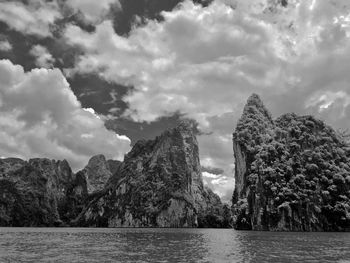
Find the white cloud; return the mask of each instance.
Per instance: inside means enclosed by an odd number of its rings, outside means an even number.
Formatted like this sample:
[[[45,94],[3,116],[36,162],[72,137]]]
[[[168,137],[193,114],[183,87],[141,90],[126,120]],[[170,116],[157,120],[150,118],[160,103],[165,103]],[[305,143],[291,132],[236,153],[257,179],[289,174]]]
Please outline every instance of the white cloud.
[[[36,65],[39,67],[48,68],[52,68],[55,61],[55,60],[49,52],[46,47],[39,45],[34,45],[30,51],[30,54],[36,58]]]
[[[343,109],[350,105],[350,95],[349,95],[343,91],[331,92],[333,91],[328,91],[322,92],[322,90],[319,94],[315,94],[315,96],[310,98],[306,103],[306,107],[317,107],[319,112],[325,111],[326,110],[334,104],[336,103],[342,106]]]
[[[187,0],[173,12],[163,12],[164,22],[149,21],[146,25],[133,29],[127,37],[117,36],[110,21],[105,21],[96,27],[96,32],[88,33],[76,26],[68,26],[65,36],[69,43],[80,46],[84,52],[71,72],[96,72],[104,79],[135,87],[124,99],[129,104],[129,110],[124,114],[138,121],[152,121],[161,116],[170,115],[176,111],[196,119],[200,124],[200,129],[213,134],[199,137],[202,164],[225,169],[224,175],[229,177],[233,168],[233,159],[231,135],[247,97],[253,92],[261,94],[266,105],[275,116],[292,111],[302,114],[314,114],[337,127],[349,126],[350,108],[348,101],[350,94],[350,75],[348,71],[350,64],[350,4],[348,0],[289,0],[286,8],[278,5],[276,0],[217,0],[206,9]],[[229,184],[221,182],[221,186]]]
[[[128,38],[120,37],[114,33],[113,26],[110,21],[106,21],[99,25],[93,34],[85,32],[76,26],[69,26],[66,32],[66,37],[71,44],[79,45],[86,51],[85,55],[81,56],[75,70],[83,72],[98,71],[100,75],[108,80],[135,86],[136,90],[124,99],[130,104],[130,109],[127,113],[135,120],[153,121],[160,116],[171,114],[176,111],[184,112],[195,118],[204,124],[207,117],[233,111],[232,100],[248,95],[256,86],[260,86],[262,90],[279,80],[279,71],[277,67],[280,62],[274,55],[274,50],[269,48],[275,39],[267,34],[272,30],[270,24],[258,23],[250,18],[243,17],[227,6],[222,4],[214,4],[207,8],[203,8],[187,1],[183,6],[176,11],[164,13],[165,23],[159,23],[151,20],[146,26],[135,29]]]
[[[88,112],[95,116],[95,117],[100,119],[100,117],[98,116],[93,108],[83,108],[83,110]]]
[[[41,37],[45,37],[52,36],[51,32],[50,27],[54,24],[55,20],[61,17],[57,3],[55,1],[51,2],[47,2],[38,0],[31,0],[28,5],[16,1],[0,2],[0,20],[5,23],[11,28],[15,30],[19,31],[24,34],[32,34]]]
[[[233,174],[234,168],[234,164],[232,148],[232,139],[231,135],[233,128],[228,131],[223,130],[219,131],[215,131],[211,134],[199,136],[198,139],[200,158],[202,166],[218,167],[222,170],[221,174],[217,175],[205,172],[202,173],[203,179],[209,187],[213,189],[225,202],[230,202],[233,193],[234,181]],[[232,126],[233,126],[232,118],[230,121]]]
[[[228,179],[227,181],[227,177],[220,177],[222,178],[215,179],[210,182],[214,185],[218,185],[222,184],[227,183]]]
[[[221,175],[214,174],[207,172],[202,172],[202,176],[206,178],[214,178],[214,179],[219,177]]]
[[[12,46],[9,42],[8,40],[0,40],[0,50],[3,51],[8,51],[12,50]]]
[[[79,11],[83,15],[83,19],[87,22],[90,23],[95,24],[102,21],[105,16],[109,13],[111,5],[113,5],[119,8],[120,10],[121,6],[119,0],[97,0],[99,1],[93,0],[70,0],[65,3],[68,5],[72,8],[77,12]]]
[[[66,158],[75,170],[83,167],[92,155],[100,153],[105,154],[107,158],[122,159],[124,154],[129,150],[130,140],[124,136],[119,136],[105,128],[102,120],[96,117],[94,113],[84,110],[71,90],[65,78],[58,69],[35,69],[26,73],[20,65],[13,65],[9,60],[0,60],[0,156],[14,156],[22,158],[39,157],[46,157],[56,159]]]

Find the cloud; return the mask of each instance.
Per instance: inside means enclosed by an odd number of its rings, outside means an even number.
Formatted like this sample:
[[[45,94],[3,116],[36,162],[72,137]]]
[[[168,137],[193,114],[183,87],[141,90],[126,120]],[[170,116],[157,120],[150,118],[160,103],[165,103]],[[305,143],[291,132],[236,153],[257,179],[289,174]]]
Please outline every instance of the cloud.
[[[8,40],[4,39],[5,40],[0,40],[0,50],[3,51],[8,51],[12,50],[12,46],[9,42]]]
[[[120,9],[121,7],[119,0],[98,0],[100,1],[92,0],[71,0],[66,2],[66,4],[70,6],[74,11],[79,12],[82,14],[84,20],[88,23],[95,24],[101,22],[104,18],[109,12],[112,5],[115,6]]]
[[[34,46],[33,46],[29,53],[36,58],[36,65],[39,67],[48,68],[52,68],[55,61],[55,60],[49,52],[46,47],[40,45],[36,45]]]
[[[207,167],[219,167],[220,169],[216,168],[214,171],[220,171],[219,175],[213,172],[213,169],[209,169],[208,168],[209,172],[206,171],[202,172],[203,179],[210,188],[221,197],[223,201],[230,202],[233,193],[234,181],[233,175],[234,167],[234,163],[232,147],[232,143],[231,132],[225,135],[220,135],[220,133],[216,131],[212,132],[214,133],[199,136],[198,138],[199,150],[200,158],[202,166]],[[226,134],[223,130],[221,134]]]
[[[215,179],[219,177],[220,176],[216,174],[212,174],[207,172],[202,172],[202,176],[206,178],[214,178]]]
[[[324,79],[313,71],[324,70],[329,79],[335,82],[335,78],[328,73],[328,67],[324,68],[332,57],[340,57],[339,65],[346,69],[349,38],[350,17],[347,12],[350,8],[348,3],[343,0],[335,4],[331,1],[288,1],[288,7],[278,5],[279,1],[217,1],[206,8],[187,1],[177,9],[171,12],[163,12],[164,22],[149,21],[145,26],[133,29],[127,38],[114,33],[112,22],[105,21],[97,27],[95,32],[89,34],[76,26],[69,26],[65,35],[69,43],[79,46],[85,51],[73,71],[86,72],[97,72],[107,80],[134,86],[135,90],[124,98],[131,108],[124,114],[138,121],[153,121],[161,116],[170,115],[174,112],[182,112],[198,120],[203,128],[208,127],[210,118],[239,110],[237,106],[253,92],[259,93],[268,99],[297,91],[301,94],[304,102],[314,95],[319,86],[307,78]],[[332,73],[339,77],[347,79],[347,74]],[[300,91],[302,85],[306,87],[307,93]],[[308,70],[312,74],[305,74]]]
[[[187,1],[180,8],[172,12],[162,12],[165,20],[162,24],[152,20],[145,26],[134,29],[128,38],[122,37],[114,33],[112,22],[106,21],[97,26],[95,32],[88,33],[73,25],[68,27],[65,35],[69,43],[80,46],[86,53],[81,57],[74,70],[81,72],[97,72],[107,80],[134,86],[135,90],[124,99],[131,106],[125,114],[137,121],[153,121],[160,116],[169,115],[177,111],[185,113],[199,121],[202,125],[206,123],[206,117],[233,111],[232,103],[228,98],[234,99],[249,94],[258,84],[262,89],[279,80],[278,70],[274,66],[280,62],[269,47],[275,39],[269,36],[270,25],[261,23],[253,23],[252,19],[236,15],[232,9],[225,5],[216,3],[206,8]]]
[[[93,33],[89,33],[74,25],[68,26],[65,35],[67,42],[80,47],[84,54],[80,56],[74,68],[67,71],[72,72],[88,73],[92,72],[109,81],[135,87],[123,98],[129,107],[123,115],[137,121],[153,121],[162,116],[168,116],[176,112],[197,120],[200,125],[200,129],[209,134],[199,136],[199,142],[202,166],[218,167],[224,170],[224,175],[232,181],[233,159],[231,135],[248,96],[253,92],[260,94],[266,105],[276,117],[286,112],[295,112],[301,114],[314,114],[336,127],[349,128],[350,108],[350,76],[347,72],[350,64],[350,3],[346,0],[333,1],[329,0],[290,0],[282,6],[281,1],[253,0],[242,1],[228,0],[217,0],[206,8],[186,1],[175,10],[162,13],[163,21],[149,20],[145,25],[135,28],[125,38],[114,33],[112,22],[107,20],[98,25]],[[218,181],[214,189],[228,185],[223,181]],[[224,188],[220,188],[223,196]]]
[[[215,179],[210,182],[214,185],[219,185],[225,183],[227,183],[228,179],[227,181],[227,177],[220,177],[222,178]]]
[[[35,69],[26,73],[21,66],[12,64],[9,60],[0,60],[0,152],[0,156],[14,156],[27,159],[33,157],[46,157],[56,159],[66,158],[75,170],[83,167],[92,155],[100,153],[105,154],[107,158],[122,159],[124,154],[130,149],[130,140],[124,136],[119,136],[104,127],[104,122],[90,110],[84,110],[71,90],[67,81],[59,69]]]
[[[205,172],[209,174],[218,175],[223,173],[224,171],[223,169],[214,167],[206,167],[202,166],[201,169],[203,173]]]
[[[232,175],[232,171],[231,170],[228,174],[226,170],[220,169],[223,172],[219,174],[215,174],[207,172],[202,172],[203,179],[204,185],[212,189],[215,193],[219,195],[222,201],[226,203],[230,203],[232,198],[234,182]],[[230,163],[233,160],[229,160]],[[226,165],[225,167],[229,166],[230,165]]]
[[[25,34],[35,35],[39,37],[49,37],[53,35],[50,28],[54,23],[56,19],[61,18],[61,14],[57,5],[56,1],[48,2],[38,0],[28,1],[28,5],[16,1],[0,2],[0,20],[5,23],[11,28]]]

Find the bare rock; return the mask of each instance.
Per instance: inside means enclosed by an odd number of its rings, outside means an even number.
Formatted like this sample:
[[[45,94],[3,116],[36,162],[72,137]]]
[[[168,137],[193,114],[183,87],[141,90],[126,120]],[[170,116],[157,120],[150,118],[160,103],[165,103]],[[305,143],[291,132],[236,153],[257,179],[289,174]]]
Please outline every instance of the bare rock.
[[[89,161],[87,165],[82,171],[82,172],[85,176],[87,181],[87,185],[88,193],[90,194],[96,191],[100,191],[100,190],[104,189],[105,185],[110,177],[112,176],[112,172],[111,172],[109,163],[114,164],[110,161],[108,163],[104,155],[97,155],[92,157]],[[115,169],[114,165],[113,168]]]

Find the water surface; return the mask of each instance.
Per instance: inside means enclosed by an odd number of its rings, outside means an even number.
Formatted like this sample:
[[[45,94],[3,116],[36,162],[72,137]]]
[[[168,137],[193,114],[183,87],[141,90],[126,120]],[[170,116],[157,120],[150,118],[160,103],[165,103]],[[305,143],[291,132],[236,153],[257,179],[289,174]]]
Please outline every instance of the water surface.
[[[75,228],[0,228],[0,262],[148,262],[260,262],[329,262],[350,263],[350,233],[284,233],[237,231],[230,229],[107,229]]]

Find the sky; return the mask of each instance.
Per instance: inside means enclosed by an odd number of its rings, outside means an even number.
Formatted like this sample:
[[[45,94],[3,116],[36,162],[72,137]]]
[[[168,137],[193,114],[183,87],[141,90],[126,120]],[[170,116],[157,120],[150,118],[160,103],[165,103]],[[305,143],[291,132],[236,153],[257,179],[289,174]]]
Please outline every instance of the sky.
[[[197,120],[200,132],[198,138],[204,182],[225,200],[230,200],[234,186],[234,163],[232,147],[232,133],[250,94],[258,93],[274,117],[289,112],[305,115],[312,114],[338,129],[350,129],[350,40],[350,2],[346,0],[214,0],[210,1],[170,0],[35,0],[7,1],[1,0],[0,8],[0,157],[12,156],[27,159],[33,157],[47,157],[53,159],[67,159],[75,171],[84,167],[91,156],[101,153],[110,158],[121,160],[137,140],[153,138],[167,128],[172,127],[183,117]]]

